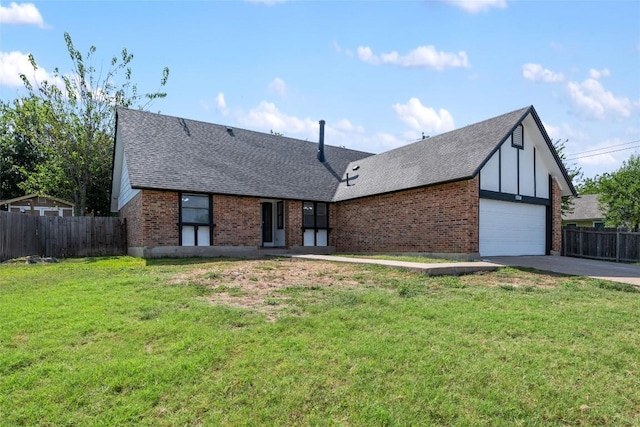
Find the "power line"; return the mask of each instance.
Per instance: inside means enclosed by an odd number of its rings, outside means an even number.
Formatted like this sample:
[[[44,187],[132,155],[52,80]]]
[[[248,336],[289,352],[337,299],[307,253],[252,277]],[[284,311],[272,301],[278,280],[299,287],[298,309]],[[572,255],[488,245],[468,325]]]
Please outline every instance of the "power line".
[[[566,158],[567,161],[570,161],[584,158],[597,156],[616,152],[628,150],[636,148],[640,148],[640,145],[636,145],[638,146],[635,146],[613,150],[608,151],[600,153],[591,154],[580,156],[572,157],[570,158]]]
[[[632,141],[624,143],[614,145],[606,146],[596,149],[588,150],[585,151],[568,154],[567,157],[573,157],[580,156],[580,155],[592,152],[604,150],[608,149],[622,146],[636,143],[640,142],[640,140],[634,140],[636,141]],[[605,154],[607,153],[602,153]]]

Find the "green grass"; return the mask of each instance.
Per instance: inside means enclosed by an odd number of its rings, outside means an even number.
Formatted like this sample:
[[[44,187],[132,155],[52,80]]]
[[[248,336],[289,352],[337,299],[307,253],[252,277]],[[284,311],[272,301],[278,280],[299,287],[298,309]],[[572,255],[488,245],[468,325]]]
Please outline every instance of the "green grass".
[[[169,260],[149,261],[123,257],[76,260],[50,265],[0,265],[0,425],[172,426],[177,425],[312,425],[389,426],[428,425],[495,426],[640,425],[640,293],[610,282],[506,268],[498,272],[456,277],[430,277],[379,267],[297,261]],[[219,301],[242,301],[252,295],[252,286],[278,284],[252,308],[236,308]],[[291,283],[280,283],[281,277],[289,277]]]

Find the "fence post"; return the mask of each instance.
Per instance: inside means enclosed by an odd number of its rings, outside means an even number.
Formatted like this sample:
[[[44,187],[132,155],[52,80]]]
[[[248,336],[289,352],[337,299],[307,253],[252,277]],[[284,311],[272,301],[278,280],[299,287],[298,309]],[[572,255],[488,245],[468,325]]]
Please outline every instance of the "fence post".
[[[562,255],[565,256],[567,256],[567,229],[565,226],[563,229],[563,251]]]
[[[583,231],[581,228],[579,231],[579,254],[581,258],[583,255]]]
[[[616,232],[616,262],[620,262],[620,227],[617,227]]]

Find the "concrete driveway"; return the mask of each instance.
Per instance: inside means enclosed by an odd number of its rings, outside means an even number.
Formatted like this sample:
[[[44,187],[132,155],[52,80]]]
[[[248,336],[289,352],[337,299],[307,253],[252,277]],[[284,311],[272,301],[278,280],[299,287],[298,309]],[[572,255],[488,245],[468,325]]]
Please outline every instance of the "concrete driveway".
[[[520,267],[526,267],[563,274],[585,276],[636,285],[640,287],[640,265],[634,265],[560,256],[515,256],[513,257],[484,257],[483,260],[507,266]]]

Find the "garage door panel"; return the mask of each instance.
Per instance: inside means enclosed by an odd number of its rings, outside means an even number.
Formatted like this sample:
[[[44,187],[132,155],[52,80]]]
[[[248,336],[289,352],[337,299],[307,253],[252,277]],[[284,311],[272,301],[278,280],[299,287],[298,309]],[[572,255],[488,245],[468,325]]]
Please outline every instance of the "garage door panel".
[[[537,255],[544,255],[546,251],[546,207],[542,205],[536,205],[486,199],[480,199],[480,219],[479,242],[480,256]]]

